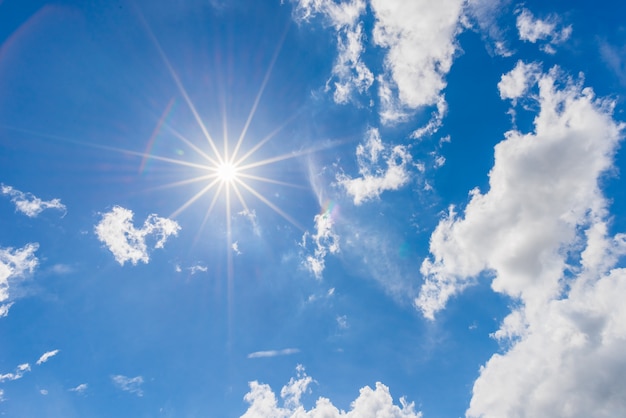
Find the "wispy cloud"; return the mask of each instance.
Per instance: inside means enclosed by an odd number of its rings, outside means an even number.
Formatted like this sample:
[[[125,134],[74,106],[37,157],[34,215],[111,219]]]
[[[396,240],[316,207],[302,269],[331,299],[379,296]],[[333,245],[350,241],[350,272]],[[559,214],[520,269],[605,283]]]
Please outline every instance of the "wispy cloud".
[[[11,282],[17,278],[22,278],[27,274],[33,272],[39,263],[35,253],[39,247],[37,243],[30,243],[20,249],[6,248],[0,248],[0,317],[6,316],[13,302],[4,303],[11,297],[9,293]]]
[[[83,393],[88,389],[88,384],[86,383],[82,383],[73,388],[70,388],[69,391],[80,393],[82,394]]]
[[[116,387],[122,390],[130,393],[135,394],[140,397],[143,396],[143,392],[142,387],[144,381],[142,376],[129,377],[122,375],[114,375],[110,377],[112,381]]]
[[[316,416],[329,418],[352,417],[371,417],[390,418],[394,417],[413,418],[422,418],[421,412],[416,412],[414,402],[408,403],[404,398],[400,398],[400,406],[394,404],[388,387],[377,381],[374,390],[367,385],[361,389],[358,397],[350,404],[351,410],[346,413],[334,406],[328,398],[320,397],[312,409],[306,410],[301,401],[302,395],[311,391],[310,385],[315,381],[305,373],[304,367],[297,365],[297,378],[293,378],[280,390],[281,407],[275,393],[269,385],[253,381],[249,383],[250,390],[243,399],[251,405],[241,418],[281,417]]]
[[[254,358],[264,358],[289,355],[295,354],[300,352],[300,350],[296,348],[286,348],[288,349],[276,350],[259,351],[248,354],[247,358],[251,359]]]
[[[25,363],[17,366],[16,370],[12,373],[0,374],[0,383],[5,381],[8,380],[17,380],[22,378],[24,374],[31,371],[31,368],[29,363]]]
[[[30,193],[20,191],[15,189],[11,186],[0,184],[0,190],[3,195],[9,196],[16,207],[16,210],[24,214],[29,217],[35,217],[46,209],[57,209],[66,212],[66,206],[61,203],[60,199],[56,198],[49,201],[45,201],[37,197]]]
[[[154,214],[149,215],[142,228],[135,228],[132,222],[134,214],[131,210],[116,206],[109,212],[104,213],[101,220],[95,228],[96,235],[101,242],[105,243],[121,266],[128,260],[134,265],[140,261],[147,264],[149,260],[148,248],[146,242],[146,238],[151,235],[158,237],[154,248],[163,248],[168,237],[172,235],[176,236],[181,227],[176,221],[160,217]]]
[[[306,249],[309,238],[314,244],[313,253],[304,256],[303,264],[305,268],[315,275],[316,279],[321,279],[325,266],[325,258],[328,253],[335,254],[340,251],[338,234],[334,231],[333,226],[332,210],[329,208],[322,213],[315,216],[314,221],[315,221],[316,233],[312,235],[307,231],[302,238],[301,247]]]
[[[59,353],[60,350],[56,349],[51,351],[46,352],[42,355],[40,357],[35,364],[40,365],[46,362],[51,358]]]

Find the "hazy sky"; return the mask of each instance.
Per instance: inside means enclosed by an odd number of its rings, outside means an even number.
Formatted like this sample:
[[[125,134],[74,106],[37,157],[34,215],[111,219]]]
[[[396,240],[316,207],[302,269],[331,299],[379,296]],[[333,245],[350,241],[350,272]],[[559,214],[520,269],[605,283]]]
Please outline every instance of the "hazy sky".
[[[623,268],[626,252],[626,153],[620,148],[626,127],[626,6],[618,2],[470,0],[179,0],[55,0],[0,0],[0,415],[11,417],[462,417],[626,417],[626,272]]]

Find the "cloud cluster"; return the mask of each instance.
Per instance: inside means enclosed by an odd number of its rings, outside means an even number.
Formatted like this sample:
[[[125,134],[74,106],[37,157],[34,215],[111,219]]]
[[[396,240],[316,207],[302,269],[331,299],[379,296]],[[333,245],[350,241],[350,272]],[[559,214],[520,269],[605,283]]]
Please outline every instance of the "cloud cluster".
[[[505,352],[493,355],[483,368],[474,386],[468,416],[485,417],[518,416],[623,416],[626,412],[626,403],[620,395],[626,387],[626,359],[619,353],[626,338],[626,311],[616,295],[623,294],[626,284],[626,271],[614,267],[626,250],[626,235],[609,236],[607,202],[599,187],[599,178],[613,167],[613,155],[623,135],[623,126],[612,118],[613,103],[595,98],[592,90],[565,76],[557,67],[543,74],[537,65],[518,63],[514,70],[503,76],[500,85],[501,97],[538,100],[539,112],[534,121],[534,132],[524,133],[514,130],[507,132],[504,140],[495,147],[495,163],[489,175],[489,192],[473,190],[463,216],[453,207],[431,235],[430,249],[432,257],[424,261],[421,270],[426,280],[415,303],[428,319],[445,306],[448,298],[475,282],[482,272],[492,278],[492,289],[518,301],[494,335],[503,345]]]
[[[358,145],[356,152],[360,177],[352,178],[344,173],[337,174],[337,182],[353,199],[355,205],[359,205],[366,201],[378,198],[386,190],[397,190],[408,182],[410,178],[407,166],[412,160],[411,156],[405,146],[399,145],[389,149],[382,142],[378,129],[372,127],[368,132],[366,142]],[[384,166],[380,163],[383,159]]]
[[[562,27],[560,20],[557,15],[551,15],[544,19],[536,18],[529,10],[524,8],[518,13],[516,24],[519,34],[520,40],[535,43],[540,43],[541,50],[550,54],[555,54],[555,46],[563,43],[570,37],[572,30],[572,25],[568,26]]]
[[[281,389],[280,396],[283,406],[281,407],[275,394],[269,385],[259,383],[255,381],[249,383],[250,391],[243,397],[250,405],[248,409],[240,418],[264,418],[268,417],[281,418],[307,417],[314,418],[337,418],[341,417],[350,418],[370,417],[385,418],[419,418],[423,415],[415,410],[415,403],[407,403],[404,398],[400,398],[400,406],[395,405],[388,388],[380,383],[376,383],[375,390],[367,386],[361,389],[358,397],[352,402],[350,411],[339,410],[329,399],[322,397],[318,398],[314,407],[309,410],[305,409],[301,402],[302,395],[310,392],[309,386],[315,381],[306,374],[303,368],[300,364],[297,368],[297,378],[291,378],[288,384]]]
[[[114,385],[119,389],[130,393],[135,394],[139,397],[143,397],[143,393],[142,386],[144,381],[143,376],[129,377],[122,375],[112,375],[111,379]]]
[[[4,184],[0,184],[0,192],[4,195],[9,196],[16,207],[16,210],[24,214],[29,217],[35,217],[46,209],[57,209],[66,212],[66,206],[61,203],[60,199],[56,198],[49,201],[45,201],[29,193],[22,192]]]
[[[356,94],[366,93],[374,83],[378,82],[378,97],[381,105],[380,116],[383,123],[392,123],[405,120],[412,111],[423,106],[437,105],[442,99],[442,90],[446,87],[445,77],[449,71],[457,48],[455,37],[460,32],[463,9],[463,0],[448,0],[437,2],[422,0],[407,2],[400,0],[370,0],[368,9],[364,0],[337,2],[333,0],[296,0],[295,14],[298,20],[307,21],[317,14],[323,15],[336,31],[338,53],[331,78],[327,83],[327,91],[332,87],[335,103],[346,103]],[[367,53],[367,46],[386,50],[379,74],[375,74],[364,62],[362,56]],[[370,9],[373,13],[374,27],[370,37],[374,45],[366,45],[364,41],[368,34],[364,33],[364,16]]]
[[[116,205],[111,211],[103,214],[101,221],[95,227],[96,235],[101,242],[105,243],[121,266],[128,260],[135,266],[139,261],[146,263],[150,260],[146,240],[148,236],[153,235],[158,238],[153,247],[162,249],[168,237],[172,235],[176,236],[180,228],[178,222],[165,218],[161,218],[154,214],[149,215],[141,228],[135,228],[132,222],[134,213],[130,210]]]
[[[6,248],[0,248],[0,317],[6,316],[13,302],[5,303],[10,297],[9,293],[11,282],[15,279],[23,278],[28,273],[32,273],[39,264],[38,258],[34,255],[39,247],[37,243],[30,243],[20,249]]]

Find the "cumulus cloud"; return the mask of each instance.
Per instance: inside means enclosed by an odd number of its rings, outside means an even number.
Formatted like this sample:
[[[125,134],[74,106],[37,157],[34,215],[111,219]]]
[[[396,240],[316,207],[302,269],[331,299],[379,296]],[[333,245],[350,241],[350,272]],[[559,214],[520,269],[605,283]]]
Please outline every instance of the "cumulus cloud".
[[[130,393],[135,394],[140,397],[143,396],[143,392],[142,387],[144,381],[142,376],[137,376],[132,378],[122,375],[112,375],[111,379],[114,385],[118,388],[122,390]]]
[[[355,178],[350,177],[344,173],[337,174],[337,183],[346,190],[348,194],[352,196],[355,205],[359,205],[366,201],[378,198],[385,191],[398,189],[409,181],[410,177],[408,172],[407,165],[412,159],[406,147],[399,145],[389,149],[383,144],[378,129],[372,127],[368,132],[366,142],[358,145],[356,152],[360,176]],[[383,168],[380,161],[382,159],[386,167]]]
[[[35,364],[40,365],[46,362],[52,357],[56,355],[57,355],[60,350],[56,349],[51,351],[46,352],[42,355],[40,357]]]
[[[541,69],[539,63],[524,63],[520,59],[512,71],[502,75],[498,87],[501,99],[511,99],[515,100],[526,95],[528,91],[537,81],[541,73]]]
[[[300,350],[296,348],[286,348],[288,349],[259,351],[248,354],[247,358],[251,359],[254,358],[264,358],[289,355],[295,354],[300,352]]]
[[[408,2],[401,0],[371,0],[371,6],[376,17],[373,38],[375,44],[388,50],[384,60],[385,73],[380,75],[385,89],[381,93],[386,97],[393,93],[383,112],[383,122],[393,121],[402,115],[402,107],[413,109],[423,106],[434,105],[440,100],[441,91],[446,87],[445,77],[449,71],[457,48],[455,39],[460,30],[460,20],[463,10],[463,0],[449,0],[434,2],[426,0],[420,0]]]
[[[154,246],[156,248],[163,248],[166,240],[171,235],[176,236],[181,227],[176,221],[159,217],[154,214],[149,215],[142,228],[136,229],[132,222],[134,214],[131,210],[116,206],[109,212],[104,214],[95,228],[96,235],[101,242],[105,243],[121,266],[128,260],[135,266],[139,261],[146,263],[149,261],[148,247],[146,243],[146,237],[153,235],[158,238]]]
[[[4,184],[0,184],[0,192],[4,195],[9,196],[16,207],[16,210],[24,214],[29,217],[35,217],[46,209],[57,209],[66,212],[66,206],[61,203],[60,199],[56,198],[49,201],[45,201],[29,193],[22,192]]]
[[[513,298],[514,306],[493,336],[502,344],[503,352],[494,355],[481,369],[467,413],[469,417],[534,416],[604,417],[626,415],[626,403],[621,395],[626,388],[626,360],[621,353],[626,336],[626,309],[620,299],[626,290],[626,270],[615,267],[622,256],[626,255],[626,234],[609,235],[608,203],[599,186],[601,176],[613,168],[613,155],[623,135],[624,126],[612,119],[613,102],[595,98],[591,89],[564,76],[557,67],[538,75],[534,81],[538,92],[522,93],[540,104],[533,131],[525,134],[515,130],[507,132],[504,140],[495,147],[495,163],[489,175],[489,192],[483,193],[476,189],[470,193],[470,201],[461,216],[453,207],[431,235],[431,258],[425,260],[421,270],[426,278],[416,303],[428,319],[444,307],[448,298],[475,282],[481,273],[487,273],[493,290]]]
[[[35,253],[38,248],[38,243],[30,243],[20,249],[6,248],[0,248],[0,317],[4,317],[8,314],[9,310],[13,303],[7,301],[10,297],[9,291],[12,283],[15,279],[23,278],[27,274],[33,272],[39,263]]]
[[[269,417],[280,418],[313,417],[335,418],[342,417],[350,418],[365,417],[390,418],[418,418],[422,416],[421,412],[416,412],[414,403],[408,403],[404,398],[400,398],[400,406],[395,405],[388,388],[381,383],[377,382],[374,390],[367,386],[361,389],[359,395],[351,404],[351,409],[347,412],[336,408],[328,398],[319,397],[315,405],[310,410],[306,410],[301,402],[302,395],[310,392],[310,385],[315,381],[306,374],[303,368],[300,364],[297,368],[297,377],[290,379],[289,383],[282,388],[280,394],[283,406],[279,406],[279,402],[276,395],[270,386],[266,384],[261,384],[255,381],[249,383],[250,390],[243,399],[251,405],[241,418],[264,418]]]
[[[519,13],[517,17],[516,25],[519,32],[519,36],[521,40],[533,43],[541,42],[541,50],[552,55],[556,52],[554,47],[564,42],[570,37],[572,30],[571,25],[563,28],[557,15],[550,15],[545,19],[536,18],[529,10],[524,8]]]
[[[303,236],[301,246],[306,249],[308,239],[312,241],[315,247],[312,254],[306,255],[303,261],[305,268],[315,275],[316,279],[321,279],[325,266],[325,260],[327,253],[336,254],[340,251],[339,242],[339,237],[336,233],[333,228],[334,223],[331,208],[327,208],[323,213],[316,215],[314,219],[316,228],[316,233],[312,235],[307,231]]]

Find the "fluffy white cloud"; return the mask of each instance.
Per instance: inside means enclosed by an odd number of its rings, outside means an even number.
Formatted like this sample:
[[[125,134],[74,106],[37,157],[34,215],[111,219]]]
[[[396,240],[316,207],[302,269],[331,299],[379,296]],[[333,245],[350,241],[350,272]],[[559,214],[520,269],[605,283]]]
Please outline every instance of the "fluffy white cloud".
[[[116,387],[124,391],[135,394],[140,397],[143,396],[143,392],[142,387],[144,381],[142,376],[137,376],[132,378],[122,375],[114,375],[110,377],[112,381]]]
[[[302,394],[310,392],[309,385],[315,381],[306,374],[303,367],[299,365],[297,369],[297,378],[291,378],[288,384],[283,387],[280,393],[283,405],[281,408],[275,394],[269,385],[254,381],[249,384],[250,390],[243,398],[251,405],[241,418],[264,418],[268,417],[279,418],[333,418],[337,417],[356,418],[372,417],[381,418],[418,418],[423,415],[415,410],[414,403],[407,403],[404,398],[400,398],[400,406],[395,405],[387,386],[377,382],[374,390],[367,386],[361,389],[358,397],[352,402],[350,411],[343,411],[335,407],[329,399],[320,397],[312,409],[306,410],[300,401]]]
[[[139,261],[146,263],[149,261],[148,248],[146,242],[146,238],[151,235],[158,237],[154,247],[163,248],[165,242],[170,235],[176,236],[180,228],[179,224],[175,221],[152,214],[148,216],[142,228],[137,229],[133,225],[133,211],[115,205],[110,212],[103,214],[101,221],[95,227],[96,235],[101,242],[105,243],[121,266],[128,260],[135,266]]]
[[[40,357],[35,364],[40,365],[46,362],[52,357],[56,355],[57,355],[60,350],[56,349],[51,351],[46,352],[42,355]]]
[[[544,41],[541,48],[545,53],[555,54],[554,46],[563,43],[570,37],[572,30],[572,26],[561,27],[559,18],[555,15],[551,15],[544,19],[535,18],[531,12],[527,9],[522,9],[518,15],[516,25],[519,32],[519,36],[521,40],[536,43],[540,41]]]
[[[334,232],[333,225],[332,210],[326,209],[323,213],[316,215],[314,219],[316,228],[316,233],[312,235],[307,231],[303,236],[301,246],[306,249],[307,242],[310,238],[314,245],[313,254],[306,255],[303,261],[303,265],[318,279],[322,279],[322,274],[325,267],[325,258],[328,253],[335,254],[340,251],[339,242],[339,236]]]
[[[537,81],[541,74],[541,69],[539,63],[525,63],[519,60],[514,69],[507,73],[502,75],[501,79],[498,85],[499,92],[502,99],[512,99],[514,100],[526,95],[528,91]]]
[[[356,152],[360,177],[352,178],[344,173],[337,175],[337,183],[345,189],[348,194],[352,196],[355,205],[359,205],[365,201],[378,198],[385,190],[396,190],[407,183],[410,178],[407,165],[412,159],[405,146],[398,145],[389,150],[382,142],[378,129],[373,128],[368,131],[366,142],[358,145]],[[382,156],[386,167],[382,168],[380,162]]]
[[[626,389],[626,359],[622,354],[626,336],[626,308],[619,297],[626,291],[626,270],[615,267],[626,251],[626,235],[609,236],[608,204],[599,187],[599,178],[613,167],[613,156],[625,128],[612,118],[612,102],[595,98],[591,89],[564,77],[556,68],[535,78],[539,92],[522,93],[538,101],[540,107],[532,133],[510,131],[495,149],[495,163],[489,175],[490,190],[484,194],[475,189],[462,217],[453,207],[431,236],[431,258],[424,261],[422,271],[426,278],[416,303],[426,317],[433,318],[435,312],[443,308],[448,298],[472,283],[481,272],[488,272],[494,290],[512,298],[516,303],[493,336],[503,344],[503,352],[494,355],[482,368],[473,388],[473,394],[467,417],[531,416],[604,417],[625,416],[626,402],[622,395]]]
[[[35,253],[38,248],[38,243],[30,243],[20,249],[6,248],[0,248],[0,317],[6,316],[13,302],[4,303],[11,297],[9,293],[11,282],[15,279],[24,277],[28,273],[32,273],[38,265],[38,260]]]
[[[461,21],[464,0],[447,0],[436,2],[421,0],[408,2],[401,0],[371,0],[367,9],[365,0],[354,0],[339,2],[332,0],[297,0],[295,11],[296,19],[307,22],[313,15],[322,14],[337,33],[338,56],[333,67],[331,79],[326,83],[327,90],[333,89],[334,100],[338,103],[346,103],[356,94],[366,93],[376,80],[380,102],[380,116],[383,123],[392,123],[405,120],[412,111],[420,107],[437,105],[442,99],[441,91],[446,87],[445,77],[449,71],[457,48],[455,39],[461,28]],[[362,59],[368,45],[363,42],[370,34],[364,32],[365,15],[370,9],[373,13],[375,24],[371,37],[374,47],[383,47],[386,51],[382,65],[383,70],[375,75]],[[438,122],[435,118],[427,130],[432,130]]]
[[[441,92],[446,86],[445,77],[450,69],[457,46],[455,40],[460,28],[460,20],[463,10],[463,0],[447,0],[441,1],[417,0],[408,2],[401,0],[370,0],[376,19],[373,35],[374,44],[389,49],[384,61],[385,71],[381,79],[386,83],[385,87],[397,95],[398,102],[391,100],[383,111],[383,120],[393,121],[402,111],[393,108],[394,104],[413,109],[423,106],[434,105],[439,101]],[[388,96],[385,91],[382,96]]]
[[[0,190],[3,195],[10,196],[11,200],[15,205],[17,210],[29,217],[35,217],[41,213],[44,209],[55,209],[62,210],[65,214],[66,210],[66,206],[61,203],[60,199],[56,198],[49,201],[45,201],[29,193],[25,193],[15,189],[13,187],[2,184],[0,184]]]
[[[290,355],[295,354],[300,352],[300,350],[296,348],[286,348],[288,349],[277,350],[273,350],[259,351],[248,354],[247,358],[251,359],[254,358],[263,358],[281,356]]]

